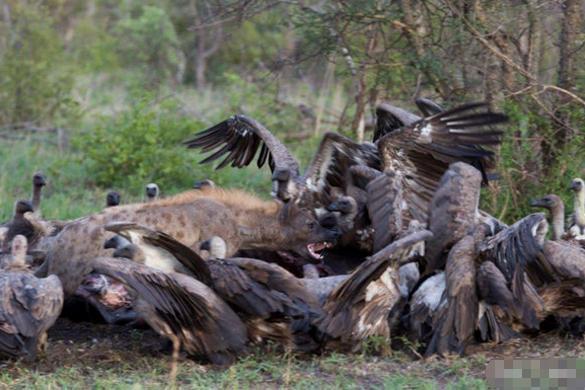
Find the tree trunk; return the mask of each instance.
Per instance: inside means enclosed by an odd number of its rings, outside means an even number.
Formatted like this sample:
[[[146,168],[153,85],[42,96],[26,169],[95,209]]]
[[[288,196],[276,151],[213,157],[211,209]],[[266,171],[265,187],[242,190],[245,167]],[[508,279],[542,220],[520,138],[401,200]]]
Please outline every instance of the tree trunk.
[[[579,31],[581,20],[581,0],[565,0],[563,3],[563,15],[562,24],[559,42],[559,59],[558,86],[574,93],[575,87],[576,63],[575,58],[575,52],[577,48],[577,36]],[[560,97],[556,113],[561,122],[568,125],[569,118],[567,110],[562,107],[572,100],[568,96],[563,94]],[[558,142],[557,149],[562,149],[566,144],[570,136],[570,130],[568,126],[561,125],[557,125],[558,130],[556,134],[556,138]]]

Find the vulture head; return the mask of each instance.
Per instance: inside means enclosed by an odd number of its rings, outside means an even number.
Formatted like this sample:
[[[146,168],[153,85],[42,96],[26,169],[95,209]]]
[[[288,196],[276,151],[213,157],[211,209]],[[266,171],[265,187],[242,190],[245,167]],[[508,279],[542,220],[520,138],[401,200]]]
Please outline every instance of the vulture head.
[[[117,234],[105,241],[104,245],[104,249],[118,249],[123,247],[129,244],[130,242],[123,237]]]
[[[146,195],[148,200],[153,200],[159,197],[159,188],[157,184],[153,183],[150,183],[146,185]]]
[[[581,192],[585,187],[585,183],[582,179],[578,178],[576,178],[572,181],[570,189],[576,192]]]
[[[340,213],[344,216],[355,215],[357,212],[357,204],[356,200],[352,197],[348,196],[342,196],[327,206],[327,211],[336,211]]]
[[[204,250],[208,251],[211,258],[222,259],[226,259],[227,247],[226,242],[222,238],[218,236],[213,236],[213,237],[205,241],[200,244],[200,250]]]
[[[120,203],[120,194],[116,191],[109,191],[106,197],[106,206],[109,207],[118,206]]]
[[[46,177],[40,172],[38,172],[33,175],[33,185],[36,187],[43,187],[47,184]]]
[[[559,196],[552,194],[548,195],[544,197],[539,199],[535,199],[531,200],[530,205],[533,207],[539,207],[544,208],[548,210],[552,210],[562,205],[562,201]]]

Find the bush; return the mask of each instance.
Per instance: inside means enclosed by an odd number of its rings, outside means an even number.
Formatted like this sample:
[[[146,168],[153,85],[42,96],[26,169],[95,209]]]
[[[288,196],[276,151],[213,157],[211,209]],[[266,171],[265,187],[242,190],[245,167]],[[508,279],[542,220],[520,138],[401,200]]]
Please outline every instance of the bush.
[[[190,173],[196,165],[195,154],[181,145],[181,141],[204,127],[200,122],[181,115],[176,101],[167,101],[158,106],[149,103],[147,99],[141,99],[127,110],[112,118],[102,118],[97,126],[90,131],[79,135],[73,140],[73,144],[82,153],[89,177],[98,186],[142,189],[147,182],[156,182],[165,190],[173,188],[188,188],[192,186],[193,180],[201,178]]]

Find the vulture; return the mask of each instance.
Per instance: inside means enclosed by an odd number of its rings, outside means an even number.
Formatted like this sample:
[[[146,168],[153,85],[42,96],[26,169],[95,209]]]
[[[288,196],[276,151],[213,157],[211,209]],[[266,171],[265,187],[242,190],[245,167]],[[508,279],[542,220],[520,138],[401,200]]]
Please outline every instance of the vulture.
[[[188,275],[173,272],[172,265],[166,267],[164,271],[148,265],[121,258],[108,257],[65,258],[60,266],[60,277],[67,282],[64,291],[69,298],[77,293],[85,297],[95,289],[108,288],[106,281],[113,280],[124,286],[125,292],[117,291],[111,295],[104,291],[105,297],[98,295],[100,303],[112,311],[118,308],[119,300],[116,295],[124,300],[124,294],[129,294],[128,301],[132,302],[132,309],[161,335],[170,339],[173,344],[173,370],[176,370],[176,358],[180,346],[192,357],[219,365],[229,364],[245,351],[248,340],[247,329],[236,314],[215,292],[200,281]],[[166,259],[159,259],[154,265],[164,263]],[[99,277],[104,274],[107,278]]]
[[[552,235],[551,237],[553,241],[562,241],[581,246],[585,248],[585,236],[581,237],[570,232],[565,232],[564,222],[565,216],[564,212],[565,210],[564,203],[560,197],[554,194],[549,194],[542,198],[531,200],[530,205],[534,207],[546,208],[549,212],[551,225],[552,225]],[[573,233],[576,233],[575,228]]]
[[[332,291],[325,301],[323,307],[325,315],[317,321],[317,326],[337,348],[357,350],[362,346],[362,341],[371,336],[379,336],[389,343],[390,337],[391,325],[388,320],[388,316],[402,299],[399,284],[399,275],[398,268],[410,259],[415,248],[430,237],[432,233],[426,230],[418,230],[394,242],[370,257],[364,262],[345,280]]]
[[[411,338],[418,341],[426,342],[432,334],[433,326],[433,318],[436,318],[436,312],[441,309],[446,304],[446,300],[442,299],[444,293],[446,289],[446,283],[445,272],[440,271],[427,277],[414,288],[409,301],[409,311],[407,315],[408,324],[411,334]]]
[[[530,206],[544,208],[548,210],[550,214],[552,229],[552,240],[557,241],[562,239],[565,233],[564,228],[564,221],[565,217],[564,213],[565,209],[564,204],[561,198],[554,194],[549,194],[542,198],[531,200]]]
[[[107,193],[106,198],[106,207],[111,207],[118,206],[120,203],[120,194],[116,191],[111,191]]]
[[[527,329],[538,329],[539,325],[537,314],[541,305],[540,300],[534,290],[539,287],[556,281],[553,270],[549,263],[543,260],[542,256],[548,225],[543,213],[535,213],[524,218],[481,243],[480,248],[480,256],[482,261],[491,261],[498,269],[505,281],[505,286],[510,292],[515,302],[523,308],[521,321]]]
[[[149,183],[148,185],[147,183],[145,190],[146,200],[147,202],[151,202],[157,200],[159,197],[160,191],[158,185],[155,183]]]
[[[28,359],[34,359],[38,351],[45,350],[47,338],[47,330],[55,323],[62,309],[64,297],[61,283],[58,277],[53,275],[40,279],[32,275],[25,262],[25,257],[27,250],[27,242],[25,237],[17,234],[12,241],[12,249],[11,256],[6,258],[0,273],[0,355],[11,358],[24,357]]]
[[[303,175],[301,175],[299,163],[282,143],[267,129],[254,119],[241,115],[235,115],[216,125],[199,133],[192,139],[185,141],[185,145],[190,148],[199,148],[206,152],[216,150],[200,163],[205,163],[224,158],[218,165],[216,170],[229,165],[239,168],[249,165],[257,156],[257,166],[261,169],[267,162],[271,170],[273,186],[272,195],[284,201],[294,200],[303,205],[326,205],[332,202],[331,193],[337,189],[344,190],[347,184],[347,173],[350,166],[361,164],[379,169],[379,159],[376,146],[371,143],[357,144],[352,140],[339,134],[330,132],[325,134],[315,156]]]
[[[47,185],[46,177],[40,172],[36,172],[33,176],[33,181],[32,179],[33,186],[32,201],[32,205],[34,212],[40,215],[40,206],[41,200],[42,194],[41,196],[42,188]]]
[[[374,239],[376,247],[384,246],[389,242],[414,219],[428,224],[432,199],[443,175],[452,163],[460,161],[465,162],[479,169],[484,181],[487,181],[487,167],[494,153],[483,147],[500,144],[502,131],[489,128],[481,130],[481,127],[503,123],[508,119],[505,115],[487,111],[475,113],[487,106],[482,103],[469,103],[417,121],[413,125],[389,132],[379,139],[377,144],[384,174],[370,182],[367,187],[368,195],[368,206],[374,230],[378,236]]]
[[[445,268],[446,290],[445,298],[447,303],[436,314],[437,319],[434,328],[433,336],[427,348],[426,354],[430,355],[436,353],[440,355],[451,353],[462,354],[469,343],[473,340],[479,309],[479,304],[476,289],[476,242],[473,235],[467,235],[458,241],[450,250]]]
[[[214,182],[212,180],[208,179],[203,179],[205,180],[196,181],[193,186],[193,189],[202,190],[200,189],[209,188],[215,188],[216,186]]]
[[[25,213],[32,213],[34,210],[31,202],[26,200],[20,200],[15,203],[13,217],[5,226],[7,228],[3,242],[3,251],[8,253],[13,238],[18,235],[24,235],[30,243],[35,236],[35,231],[33,226],[27,217],[25,217]]]
[[[165,234],[134,224],[117,223],[106,226],[106,229],[127,237],[144,252],[146,259],[145,263],[162,270],[174,267],[177,263],[182,265],[182,272],[196,278],[208,286],[237,312],[246,323],[251,340],[258,341],[265,339],[277,340],[301,349],[306,347],[296,344],[292,326],[295,321],[308,321],[310,317],[319,313],[318,299],[308,291],[300,280],[278,265],[254,259],[242,258],[225,258],[227,249],[225,241],[217,236],[202,243],[200,249],[208,251],[210,255],[210,260],[203,260],[197,253]],[[170,263],[165,267],[164,262]]]
[[[576,238],[576,239],[585,241],[585,183],[581,178],[577,178],[572,181],[571,188],[574,192],[574,210],[570,222],[568,232],[570,236]]]
[[[228,305],[203,283],[187,275],[173,272],[165,272],[129,260],[117,258],[100,257],[91,260],[89,270],[94,273],[105,275],[120,282],[129,290],[135,311],[156,331],[162,336],[170,339],[173,344],[173,359],[175,363],[181,346],[190,356],[219,365],[231,364],[245,350],[248,339],[246,327]],[[173,364],[173,370],[177,370]]]
[[[439,269],[443,269],[445,264],[445,255],[454,244],[464,237],[475,227],[478,220],[478,212],[481,184],[481,172],[466,163],[458,162],[451,165],[442,177],[430,205],[429,230],[433,232],[433,236],[427,244],[425,256],[428,262],[426,269],[427,273]]]

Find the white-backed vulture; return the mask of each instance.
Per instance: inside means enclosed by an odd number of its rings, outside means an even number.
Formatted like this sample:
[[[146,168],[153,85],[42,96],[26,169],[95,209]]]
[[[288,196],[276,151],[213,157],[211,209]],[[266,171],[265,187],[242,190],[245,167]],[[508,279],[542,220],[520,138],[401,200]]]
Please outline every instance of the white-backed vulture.
[[[544,284],[556,281],[554,273],[547,262],[542,260],[541,256],[548,228],[548,224],[543,213],[531,214],[493,236],[486,239],[481,248],[481,253],[483,260],[491,260],[500,270],[506,279],[509,287],[516,299],[522,300],[524,275],[526,272],[531,283],[538,287]]]
[[[155,183],[148,183],[145,188],[146,202],[151,202],[156,200],[159,198],[160,194],[159,186]]]
[[[433,323],[434,330],[433,336],[426,350],[427,355],[436,354],[442,355],[450,353],[462,354],[469,343],[473,340],[479,309],[478,298],[476,292],[476,270],[477,244],[473,235],[467,235],[459,240],[450,250],[446,264],[445,272],[446,278],[446,293],[443,299],[447,299],[446,306],[435,314],[438,318]]]
[[[114,207],[119,205],[120,203],[121,197],[118,191],[111,191],[107,193],[106,198],[106,207]]]
[[[246,328],[237,315],[209,288],[197,280],[187,275],[171,272],[165,272],[128,260],[112,258],[96,258],[91,261],[91,271],[106,275],[119,281],[129,288],[134,297],[134,308],[155,331],[172,341],[175,357],[181,345],[192,356],[221,365],[232,363],[237,356],[245,351],[248,338]]]
[[[370,257],[363,263],[344,281],[333,290],[323,305],[325,316],[317,321],[318,328],[331,339],[330,343],[340,347],[347,347],[355,351],[361,347],[361,342],[370,336],[379,336],[389,343],[391,326],[388,320],[389,313],[401,299],[398,268],[411,257],[413,250],[433,233],[425,230],[418,230],[394,242]]]
[[[499,144],[502,131],[489,129],[483,130],[475,128],[501,123],[508,119],[504,115],[490,112],[474,113],[476,109],[484,108],[485,104],[473,103],[445,111],[417,122],[411,126],[390,132],[378,140],[383,169],[388,177],[381,176],[368,184],[370,216],[378,214],[372,221],[375,233],[382,232],[386,237],[378,239],[379,245],[385,245],[384,239],[392,240],[392,234],[384,233],[403,229],[413,218],[425,224],[429,221],[430,204],[442,177],[451,163],[461,161],[479,167],[483,177],[482,161],[491,159],[494,153],[481,147]],[[370,188],[385,180],[387,184],[371,190]]]
[[[47,183],[46,178],[41,172],[37,172],[33,175],[33,179],[32,181],[33,185],[32,200],[31,200],[34,212],[40,215],[40,206],[42,195],[42,189]]]
[[[316,297],[309,293],[302,282],[280,266],[253,259],[241,258],[225,258],[227,249],[224,241],[216,236],[203,243],[201,249],[207,250],[211,257],[206,262],[195,252],[162,232],[158,232],[133,224],[116,224],[107,226],[107,229],[125,236],[141,249],[145,256],[145,263],[162,270],[179,268],[175,264],[181,264],[180,272],[193,276],[211,288],[239,314],[247,325],[250,338],[255,341],[272,339],[301,348],[305,347],[296,345],[291,327],[293,320],[309,320],[310,316],[318,314],[319,306]]]
[[[46,332],[54,323],[60,314],[63,304],[63,290],[59,279],[55,275],[40,279],[33,276],[25,261],[27,246],[26,238],[18,234],[12,241],[12,256],[4,258],[5,262],[0,274],[0,355],[7,357],[25,357],[29,359],[34,359],[38,350],[44,349],[47,338]]]
[[[481,184],[481,173],[476,169],[465,163],[458,162],[451,165],[442,177],[431,203],[430,208],[429,229],[433,232],[433,236],[427,243],[425,256],[427,260],[426,272],[432,272],[437,269],[444,269],[446,255],[451,246],[467,235],[478,224],[478,212]]]
[[[574,207],[569,226],[568,233],[576,239],[585,241],[585,183],[581,178],[577,178],[572,181],[571,188],[574,192]]]

